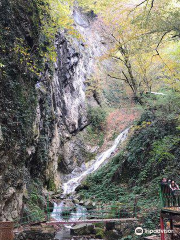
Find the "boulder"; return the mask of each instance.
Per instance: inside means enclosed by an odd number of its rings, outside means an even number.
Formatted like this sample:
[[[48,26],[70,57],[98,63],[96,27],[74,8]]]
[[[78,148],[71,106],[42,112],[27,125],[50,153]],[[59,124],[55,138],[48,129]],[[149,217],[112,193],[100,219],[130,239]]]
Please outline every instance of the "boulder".
[[[50,197],[56,194],[54,191],[48,191],[48,194]]]
[[[79,205],[84,205],[84,201],[82,199],[79,203]]]
[[[71,199],[65,199],[64,201],[63,199],[64,208],[69,210],[70,211],[74,210],[75,209],[75,205]]]
[[[77,225],[71,228],[70,233],[72,235],[77,235],[75,236],[80,235],[85,235],[94,234],[95,230],[94,232],[94,225],[92,224],[81,224]]]
[[[70,199],[66,199],[61,202],[62,206],[61,216],[62,214],[62,216],[66,216],[68,219],[68,217],[70,214],[76,207],[72,200]]]
[[[93,209],[95,207],[94,203],[90,200],[89,200],[85,202],[84,205],[87,209]]]
[[[78,204],[81,202],[76,198],[74,200],[73,198],[73,203]]]
[[[111,231],[106,231],[105,234],[107,240],[116,240],[121,238],[122,237],[122,233],[119,232],[115,230],[109,230]]]
[[[77,192],[79,192],[81,190],[89,190],[89,184],[85,181],[74,190]]]

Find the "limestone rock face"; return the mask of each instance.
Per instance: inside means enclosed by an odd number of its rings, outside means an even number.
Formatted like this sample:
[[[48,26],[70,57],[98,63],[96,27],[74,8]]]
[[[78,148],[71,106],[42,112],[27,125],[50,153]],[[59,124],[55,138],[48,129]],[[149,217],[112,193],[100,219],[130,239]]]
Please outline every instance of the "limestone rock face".
[[[58,55],[57,68],[54,78],[53,83],[54,97],[56,105],[55,104],[55,109],[57,116],[61,116],[64,124],[70,134],[82,129],[87,125],[87,118],[85,102],[85,82],[87,74],[87,70],[85,65],[85,61],[81,52],[85,49],[75,49],[67,40],[61,33],[57,37],[56,46]]]
[[[51,179],[52,177],[58,188],[61,184],[63,174],[68,174],[78,167],[80,167],[85,160],[87,153],[93,153],[91,149],[84,145],[83,136],[83,132],[88,124],[87,109],[88,106],[96,107],[99,103],[96,96],[86,98],[87,79],[91,77],[96,70],[94,65],[97,65],[98,58],[104,54],[108,47],[104,45],[98,29],[94,29],[96,19],[86,16],[77,8],[75,8],[73,13],[77,31],[81,34],[82,38],[79,40],[73,37],[67,38],[65,33],[61,32],[57,35],[55,44],[57,51],[57,61],[55,64],[55,69],[51,85],[51,97],[54,119],[54,123],[52,140],[49,149],[49,161],[46,173],[46,177]],[[97,152],[97,146],[93,151],[93,152]]]
[[[105,48],[101,41],[98,31],[94,31],[93,20],[86,17],[76,8],[74,14],[75,22],[77,31],[82,35],[82,39],[67,36],[64,32],[59,32],[56,37],[55,46],[57,53],[57,61],[52,66],[45,62],[38,78],[28,71],[26,66],[19,66],[14,52],[9,52],[4,54],[2,58],[6,63],[5,67],[6,75],[0,83],[0,107],[1,111],[0,120],[0,220],[13,220],[19,216],[23,207],[23,199],[28,202],[28,192],[32,181],[37,180],[41,183],[41,187],[46,187],[53,191],[59,189],[61,186],[64,174],[71,173],[76,167],[80,167],[85,160],[86,152],[92,152],[83,144],[83,132],[88,124],[87,109],[87,105],[97,106],[98,102],[96,98],[86,98],[86,80],[93,74],[96,58],[103,54]],[[9,23],[8,48],[14,50],[14,44],[17,39],[23,39],[32,51],[33,56],[35,61],[44,61],[35,46],[40,40],[41,36],[36,28],[41,25],[38,21],[40,19],[34,5],[28,0],[26,2],[19,0],[19,5],[15,5],[15,1],[3,0],[2,3],[4,11],[0,18],[0,26],[3,30]],[[33,14],[33,19],[28,15],[31,10]],[[33,25],[35,16],[38,24]],[[23,196],[24,189],[27,189],[27,193]]]

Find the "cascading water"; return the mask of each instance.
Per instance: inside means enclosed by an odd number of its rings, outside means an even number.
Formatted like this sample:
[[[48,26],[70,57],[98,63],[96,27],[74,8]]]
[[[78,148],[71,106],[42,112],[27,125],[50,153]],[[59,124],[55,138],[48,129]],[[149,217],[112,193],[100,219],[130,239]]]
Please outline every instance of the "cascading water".
[[[85,177],[91,173],[95,172],[111,155],[116,149],[118,145],[126,140],[129,131],[129,127],[119,134],[119,135],[115,140],[111,148],[100,154],[100,155],[90,167],[86,170],[80,174],[80,176],[72,178],[67,182],[63,184],[63,188],[64,192],[63,193],[65,197],[68,194],[73,193],[78,186],[79,186],[81,182]],[[83,219],[87,217],[87,212],[86,208],[77,204],[76,206],[76,210],[71,212],[69,219],[69,221],[75,221],[79,219]],[[52,214],[51,215],[52,218],[56,219],[56,221],[63,221],[63,215],[62,217],[63,207],[63,201],[59,204],[54,203],[54,209]],[[68,230],[72,227],[70,226],[65,226],[65,228],[58,233],[57,232],[56,238],[61,240],[64,239],[70,239],[70,233],[66,231]]]
[[[71,221],[77,221],[78,219],[82,219],[86,218],[87,211],[86,208],[77,204],[76,203],[75,211],[73,210],[69,216],[68,220]],[[52,218],[57,220],[58,221],[65,221],[65,219],[62,215],[62,213],[64,210],[64,203],[63,201],[58,205],[59,204],[54,203],[54,207],[53,211],[51,215]]]
[[[127,128],[121,133],[119,135],[115,140],[112,147],[107,150],[100,155],[92,165],[79,176],[71,179],[67,182],[63,184],[63,194],[66,195],[74,192],[76,188],[80,185],[81,181],[88,175],[91,173],[92,173],[98,169],[102,164],[105,160],[107,160],[116,149],[118,145],[119,144],[123,142],[127,137],[129,130],[129,128]]]

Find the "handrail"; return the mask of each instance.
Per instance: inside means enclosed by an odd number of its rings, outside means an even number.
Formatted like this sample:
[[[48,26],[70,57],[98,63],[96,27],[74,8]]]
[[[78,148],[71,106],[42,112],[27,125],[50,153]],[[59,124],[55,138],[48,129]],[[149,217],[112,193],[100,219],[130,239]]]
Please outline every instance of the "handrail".
[[[19,217],[19,218],[15,220],[15,225],[17,226],[31,224],[40,222],[49,221],[55,217],[55,219],[57,215],[57,219],[60,217],[67,220],[68,221],[70,217],[75,216],[83,218],[84,217],[88,219],[100,219],[119,218],[136,217],[137,215],[137,195],[134,201],[134,205],[132,202],[132,206],[127,205],[123,203],[121,203],[117,201],[110,202],[105,204],[97,203],[94,210],[91,206],[90,208],[87,206],[83,213],[83,209],[79,214],[75,211],[73,211],[72,207],[64,206],[63,207],[57,206],[55,207],[50,204],[50,199],[48,194],[47,197],[47,201],[45,205],[44,204],[44,209],[36,210],[38,211],[31,209],[30,213]]]
[[[169,185],[170,184],[165,183],[161,183],[160,186],[160,198],[162,207],[164,208],[169,207],[167,208],[176,207],[180,207],[180,190],[172,190]]]

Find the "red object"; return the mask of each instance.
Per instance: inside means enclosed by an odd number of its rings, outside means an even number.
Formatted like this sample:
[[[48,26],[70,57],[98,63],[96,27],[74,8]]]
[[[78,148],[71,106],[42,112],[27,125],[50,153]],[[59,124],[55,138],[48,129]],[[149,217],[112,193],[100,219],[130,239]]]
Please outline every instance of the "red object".
[[[161,240],[165,240],[164,226],[164,221],[162,215],[160,215],[160,220],[161,234]]]
[[[14,239],[13,228],[13,222],[0,222],[0,240],[12,240]]]

